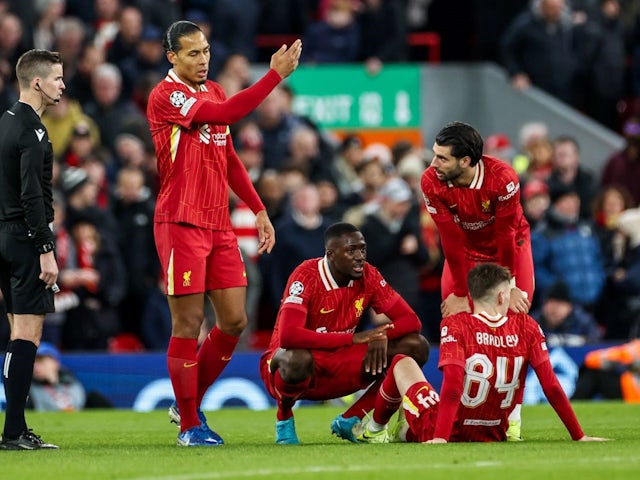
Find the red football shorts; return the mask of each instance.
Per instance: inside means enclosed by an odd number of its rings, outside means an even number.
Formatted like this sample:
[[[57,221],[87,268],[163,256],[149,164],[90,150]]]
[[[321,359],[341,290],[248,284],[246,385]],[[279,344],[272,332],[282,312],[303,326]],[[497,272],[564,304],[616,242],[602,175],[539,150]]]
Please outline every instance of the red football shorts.
[[[372,380],[362,378],[362,364],[367,351],[367,344],[359,344],[331,350],[311,350],[315,366],[313,379],[310,387],[300,398],[310,400],[324,400],[338,398],[351,394],[370,385]],[[261,357],[260,366],[260,374],[266,389],[273,398],[277,398],[274,386],[274,373],[270,369],[270,360],[276,352],[267,352]]]
[[[402,400],[402,406],[409,428],[407,435],[407,441],[412,442],[424,442],[433,438],[439,403],[439,397],[436,391],[427,381],[416,383],[409,387]]]
[[[186,224],[166,223],[154,223],[154,233],[156,246],[161,264],[165,293],[169,295],[179,295],[201,293],[212,290],[247,286],[245,267],[235,234],[231,231],[220,231],[204,229]]]
[[[516,285],[522,291],[527,292],[529,301],[533,300],[534,286],[534,271],[532,254],[530,241],[527,237],[523,245],[516,247],[515,257],[516,269],[517,272]],[[453,291],[454,284],[452,272],[447,261],[445,259],[441,281],[441,289],[442,299],[445,300]],[[467,260],[470,264],[469,269],[477,264],[470,260]],[[466,278],[464,283],[466,284]]]

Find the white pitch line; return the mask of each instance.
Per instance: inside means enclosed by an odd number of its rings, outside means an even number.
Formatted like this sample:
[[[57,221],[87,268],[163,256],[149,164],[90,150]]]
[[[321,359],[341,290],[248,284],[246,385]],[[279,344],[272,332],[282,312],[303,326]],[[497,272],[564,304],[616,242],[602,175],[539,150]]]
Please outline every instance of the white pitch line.
[[[477,461],[465,463],[429,463],[394,465],[363,465],[337,466],[318,465],[301,468],[289,468],[259,469],[236,471],[214,472],[208,472],[133,478],[128,480],[210,480],[252,477],[261,477],[275,475],[288,475],[322,473],[334,473],[395,471],[393,472],[428,469],[455,469],[472,467],[479,468],[508,467],[510,462],[496,461]],[[570,459],[570,465],[596,463],[601,465],[605,462],[617,462],[630,460],[626,457],[599,457],[593,458]],[[537,464],[542,465],[549,465],[549,460],[545,458],[535,462],[528,460],[527,467]],[[518,462],[512,462],[515,467]]]

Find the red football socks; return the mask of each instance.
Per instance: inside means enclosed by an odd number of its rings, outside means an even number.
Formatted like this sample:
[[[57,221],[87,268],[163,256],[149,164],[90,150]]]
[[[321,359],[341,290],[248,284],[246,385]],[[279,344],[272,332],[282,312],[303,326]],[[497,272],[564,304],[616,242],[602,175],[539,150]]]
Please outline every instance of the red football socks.
[[[171,337],[169,343],[167,354],[167,364],[169,375],[173,388],[181,418],[180,427],[182,432],[200,424],[197,414],[196,394],[198,378],[198,362],[196,358],[197,344],[197,340],[184,338]]]
[[[279,370],[276,370],[274,377],[274,387],[279,397],[277,400],[278,405],[277,414],[277,420],[285,420],[289,418],[293,415],[292,409],[296,401],[307,389],[311,381],[311,377],[301,382],[294,384],[287,383],[281,378]]]
[[[198,405],[200,405],[207,390],[214,382],[228,364],[239,340],[239,337],[230,335],[223,332],[215,325],[205,339],[200,348],[197,354],[198,364],[197,395],[196,399]]]

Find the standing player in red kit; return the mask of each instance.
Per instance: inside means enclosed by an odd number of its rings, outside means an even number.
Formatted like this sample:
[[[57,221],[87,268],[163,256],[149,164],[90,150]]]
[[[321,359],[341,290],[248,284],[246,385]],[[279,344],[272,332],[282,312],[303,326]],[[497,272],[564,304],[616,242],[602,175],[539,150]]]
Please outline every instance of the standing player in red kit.
[[[364,388],[384,377],[388,359],[399,353],[410,355],[420,366],[427,362],[428,354],[428,342],[419,334],[421,325],[417,315],[371,264],[366,262],[366,244],[362,233],[353,225],[346,223],[336,223],[325,231],[326,256],[304,261],[291,273],[284,293],[269,347],[260,360],[260,373],[267,390],[277,402],[276,444],[298,444],[292,409],[297,399],[320,400],[339,398]],[[354,413],[340,415],[333,421],[332,430],[337,436],[356,442],[351,430],[372,407],[379,383],[374,383],[372,387],[346,411]],[[379,313],[383,313],[392,321],[370,330],[355,332],[369,306]]]
[[[483,138],[471,125],[459,122],[452,122],[444,127],[436,136],[433,148],[434,157],[430,166],[422,175],[421,186],[427,208],[438,228],[445,259],[441,283],[442,304],[441,308],[443,317],[461,312],[471,312],[466,283],[467,274],[474,265],[485,262],[495,262],[510,269],[513,275],[509,306],[513,312],[527,313],[533,296],[534,276],[529,225],[525,218],[520,201],[520,184],[516,173],[510,165],[496,158],[483,155]],[[510,440],[521,439],[520,398],[514,405],[511,419]]]
[[[255,213],[259,237],[259,253],[270,252],[275,242],[275,232],[264,207],[232,145],[228,126],[251,112],[282,79],[290,75],[297,68],[302,46],[298,39],[288,49],[284,44],[272,57],[269,71],[254,85],[227,99],[219,85],[207,79],[211,46],[198,26],[188,21],[177,21],[168,28],[163,39],[167,57],[173,67],[150,94],[147,115],[156,152],[161,189],[156,204],[154,233],[172,320],[172,333],[167,352],[168,369],[176,399],[169,411],[170,418],[181,426],[177,441],[180,446],[211,446],[223,444],[223,440],[209,428],[199,406],[206,391],[228,363],[247,321],[245,305],[247,279],[237,241],[230,222],[228,190],[232,189]],[[216,314],[216,324],[198,350],[197,339],[204,318],[204,293],[213,304]]]
[[[460,313],[443,319],[441,326],[441,342],[439,367],[444,372],[440,396],[427,381],[422,371],[413,359],[400,355],[393,358],[387,375],[380,388],[372,418],[356,428],[359,440],[370,443],[386,443],[389,439],[386,426],[394,412],[402,405],[399,424],[393,430],[391,441],[425,442],[429,443],[505,441],[507,437],[508,415],[519,390],[524,389],[528,366],[532,365],[547,398],[569,432],[572,439],[578,441],[601,441],[606,439],[585,435],[551,365],[543,333],[536,321],[525,313],[509,313],[510,284],[511,274],[507,268],[491,263],[475,266],[468,275],[468,287],[473,303],[473,313]]]

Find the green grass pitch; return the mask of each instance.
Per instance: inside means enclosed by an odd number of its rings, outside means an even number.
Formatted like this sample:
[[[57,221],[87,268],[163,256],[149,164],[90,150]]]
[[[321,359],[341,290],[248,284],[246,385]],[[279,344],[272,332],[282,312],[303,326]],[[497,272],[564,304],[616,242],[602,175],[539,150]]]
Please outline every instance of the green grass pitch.
[[[275,412],[230,408],[208,413],[209,424],[221,434],[227,443],[220,447],[183,448],[175,446],[177,431],[169,422],[165,411],[139,413],[123,410],[68,413],[28,413],[29,424],[46,440],[61,445],[59,451],[0,451],[0,479],[50,480],[65,479],[153,479],[176,480],[221,479],[370,479],[463,479],[468,480],[503,478],[512,480],[531,479],[541,480],[640,479],[640,406],[611,402],[573,403],[586,434],[615,439],[606,443],[581,443],[569,441],[568,433],[549,405],[523,407],[523,442],[512,443],[428,445],[411,444],[357,445],[330,436],[330,422],[341,410],[332,406],[306,406],[296,410],[297,429],[302,446],[280,446],[274,444]]]

